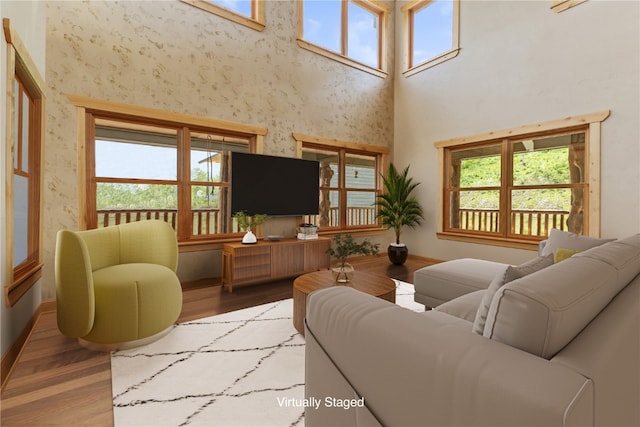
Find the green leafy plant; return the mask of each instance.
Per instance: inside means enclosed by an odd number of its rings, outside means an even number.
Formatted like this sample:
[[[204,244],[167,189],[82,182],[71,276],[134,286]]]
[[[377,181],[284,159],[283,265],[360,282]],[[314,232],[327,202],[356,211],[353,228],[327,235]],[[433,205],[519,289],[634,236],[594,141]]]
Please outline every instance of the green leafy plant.
[[[246,231],[254,231],[255,227],[260,225],[264,223],[268,219],[268,215],[264,214],[258,214],[251,216],[247,215],[244,211],[238,211],[233,216],[237,223],[240,229]]]
[[[362,243],[357,243],[350,234],[343,236],[339,234],[333,237],[333,245],[325,252],[338,260],[341,268],[345,266],[347,257],[355,255],[377,255],[379,251],[379,244],[372,244],[369,240],[365,239]]]
[[[377,216],[380,218],[383,226],[394,229],[396,240],[396,244],[400,244],[400,236],[402,227],[406,226],[413,227],[419,226],[424,218],[422,208],[416,197],[411,195],[412,191],[421,183],[415,183],[412,178],[408,176],[409,166],[399,173],[394,164],[390,162],[387,174],[382,176],[385,190],[378,198],[375,203],[379,208]]]

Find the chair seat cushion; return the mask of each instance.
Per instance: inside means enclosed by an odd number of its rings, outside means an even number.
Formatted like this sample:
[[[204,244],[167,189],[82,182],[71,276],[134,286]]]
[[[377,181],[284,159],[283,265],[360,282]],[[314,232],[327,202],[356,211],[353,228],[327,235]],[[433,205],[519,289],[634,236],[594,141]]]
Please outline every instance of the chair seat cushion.
[[[177,320],[182,308],[182,290],[179,280],[172,270],[162,265],[141,263],[131,263],[107,267],[93,272],[96,308],[93,330],[84,339],[99,343],[123,342],[144,338],[155,334],[167,328]]]

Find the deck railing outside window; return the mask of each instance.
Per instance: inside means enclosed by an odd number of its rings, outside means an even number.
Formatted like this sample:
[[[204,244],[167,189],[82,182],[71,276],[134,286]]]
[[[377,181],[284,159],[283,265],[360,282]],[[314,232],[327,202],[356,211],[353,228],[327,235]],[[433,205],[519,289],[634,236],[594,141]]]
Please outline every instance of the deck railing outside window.
[[[567,220],[569,216],[569,211],[518,210],[511,210],[511,227],[510,234],[520,236],[547,237],[552,228],[568,231]],[[499,219],[500,215],[499,210],[489,209],[468,209],[460,208],[458,211],[458,219],[459,229],[473,231],[495,233],[499,233]]]
[[[170,223],[175,230],[177,222],[177,210],[173,209],[102,209],[97,211],[98,215],[98,227],[103,227],[144,220],[157,219]],[[219,231],[220,223],[220,211],[217,209],[193,209],[192,213],[193,235],[203,235],[214,234]],[[355,207],[347,209],[348,221],[351,226],[376,224],[376,214],[375,207]],[[330,227],[338,226],[339,218],[339,212],[337,208],[332,208],[329,213],[330,217]],[[319,225],[319,220],[317,215],[306,215],[302,221]]]

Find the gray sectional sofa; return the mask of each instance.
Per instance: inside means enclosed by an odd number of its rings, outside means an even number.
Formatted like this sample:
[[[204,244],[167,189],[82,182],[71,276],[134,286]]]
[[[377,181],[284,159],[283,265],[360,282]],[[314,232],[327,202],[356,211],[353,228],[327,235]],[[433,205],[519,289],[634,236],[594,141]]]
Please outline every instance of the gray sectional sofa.
[[[640,233],[628,238],[602,244],[535,271],[531,264],[545,265],[544,255],[523,268],[506,266],[486,285],[489,289],[472,290],[425,313],[417,313],[345,287],[334,287],[312,293],[308,298],[306,325],[306,395],[310,402],[342,402],[340,406],[323,404],[307,407],[304,418],[307,426],[349,425],[446,426],[636,426],[640,423]],[[490,290],[493,297],[484,298]]]

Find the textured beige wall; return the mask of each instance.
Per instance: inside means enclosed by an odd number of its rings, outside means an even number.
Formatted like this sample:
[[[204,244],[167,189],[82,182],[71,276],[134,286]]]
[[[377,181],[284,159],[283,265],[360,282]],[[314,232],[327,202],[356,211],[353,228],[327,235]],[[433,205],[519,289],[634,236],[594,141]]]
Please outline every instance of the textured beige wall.
[[[56,231],[62,228],[78,229],[76,113],[64,95],[71,94],[266,127],[265,154],[294,156],[295,142],[290,133],[296,132],[391,147],[393,139],[393,77],[379,78],[297,47],[297,6],[294,0],[265,2],[266,29],[260,32],[241,26],[178,1],[142,1],[102,2],[51,1],[47,3],[47,23],[46,80],[50,90],[47,105],[47,144],[45,160],[44,234],[45,268],[43,298],[54,298],[53,273],[53,257]],[[389,20],[389,44],[393,46],[393,23]],[[180,261],[183,266],[190,263],[189,254],[183,254]],[[389,61],[393,59],[393,50],[389,49]]]
[[[424,203],[427,222],[415,233],[407,234],[407,244],[420,255],[444,259],[475,257],[517,264],[534,256],[534,252],[442,240],[436,238],[440,184],[437,151],[432,144],[436,141],[478,134],[611,109],[611,116],[602,124],[601,189],[601,232],[604,237],[623,237],[640,231],[640,79],[640,3],[627,1],[594,1],[590,0],[559,14],[549,9],[551,1],[461,1],[460,54],[455,58],[411,77],[397,76],[395,91],[395,159],[399,166],[410,164],[415,180],[423,183],[418,189],[418,198]],[[403,48],[398,42],[395,54],[400,58]]]

